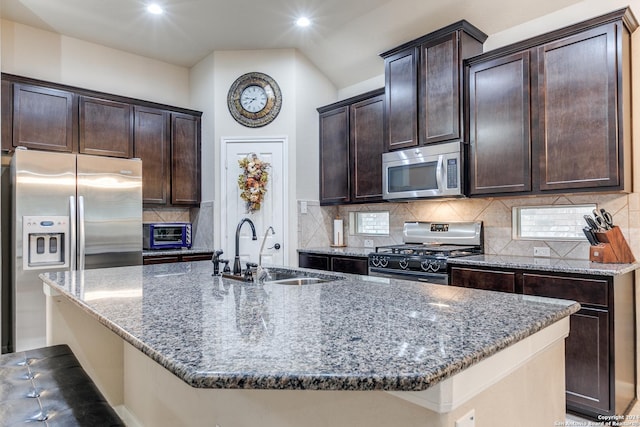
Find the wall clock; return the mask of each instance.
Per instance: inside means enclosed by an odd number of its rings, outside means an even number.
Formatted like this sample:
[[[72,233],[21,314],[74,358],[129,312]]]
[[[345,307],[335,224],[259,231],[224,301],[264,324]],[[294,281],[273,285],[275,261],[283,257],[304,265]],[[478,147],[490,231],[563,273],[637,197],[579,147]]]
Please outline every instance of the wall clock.
[[[241,124],[248,127],[262,127],[272,122],[277,116],[280,110],[282,102],[282,96],[279,87],[273,78],[263,73],[257,72],[250,72],[237,78],[231,86],[228,93],[227,99],[228,109],[235,120]]]

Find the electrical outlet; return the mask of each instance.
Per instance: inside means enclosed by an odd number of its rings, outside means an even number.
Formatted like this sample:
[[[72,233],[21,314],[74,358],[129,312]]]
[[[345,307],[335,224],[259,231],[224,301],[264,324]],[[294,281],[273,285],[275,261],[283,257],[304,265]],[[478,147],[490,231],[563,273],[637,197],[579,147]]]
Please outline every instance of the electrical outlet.
[[[364,247],[371,248],[375,247],[374,246],[374,244],[373,240],[369,239],[365,239],[364,242]]]
[[[473,409],[470,411],[462,417],[455,422],[455,427],[475,427],[475,410]]]
[[[303,214],[307,214],[308,210],[308,206],[306,201],[301,201],[300,204],[300,213]]]
[[[550,248],[548,247],[534,247],[533,253],[534,257],[537,256],[545,257],[549,257],[550,255]]]

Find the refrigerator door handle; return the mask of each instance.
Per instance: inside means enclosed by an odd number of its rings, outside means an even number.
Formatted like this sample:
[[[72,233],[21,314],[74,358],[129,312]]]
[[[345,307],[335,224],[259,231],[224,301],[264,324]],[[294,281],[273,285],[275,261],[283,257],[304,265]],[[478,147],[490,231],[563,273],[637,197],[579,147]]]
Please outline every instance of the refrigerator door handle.
[[[84,270],[85,266],[85,219],[84,200],[84,196],[78,196],[78,270]]]
[[[76,253],[77,246],[76,231],[76,203],[75,196],[69,196],[69,237],[70,249],[69,253],[70,259],[69,266],[69,270],[72,271],[76,270]]]

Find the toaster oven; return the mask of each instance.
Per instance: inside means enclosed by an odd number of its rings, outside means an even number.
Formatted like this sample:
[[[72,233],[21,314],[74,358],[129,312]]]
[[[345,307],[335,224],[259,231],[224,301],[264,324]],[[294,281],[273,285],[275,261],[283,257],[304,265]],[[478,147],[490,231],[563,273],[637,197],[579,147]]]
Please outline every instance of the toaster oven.
[[[192,227],[191,223],[145,223],[143,226],[143,248],[146,250],[167,249],[190,248],[192,244]]]

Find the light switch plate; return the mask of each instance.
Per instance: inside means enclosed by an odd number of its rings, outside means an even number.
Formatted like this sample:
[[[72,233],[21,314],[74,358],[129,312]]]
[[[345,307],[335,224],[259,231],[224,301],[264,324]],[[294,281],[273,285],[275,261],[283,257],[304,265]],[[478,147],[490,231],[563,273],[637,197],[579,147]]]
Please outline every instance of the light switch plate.
[[[300,213],[303,214],[307,214],[308,210],[308,206],[306,201],[301,201],[300,204]]]
[[[473,409],[470,411],[462,417],[455,421],[455,427],[475,427],[475,410]]]
[[[374,246],[374,244],[373,240],[369,239],[365,239],[364,242],[364,247],[371,248],[375,247]]]

